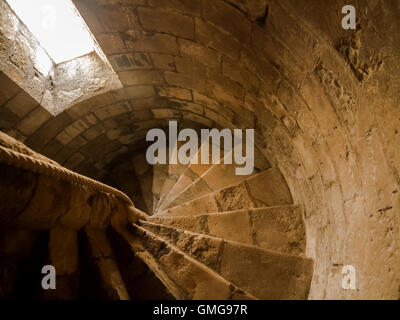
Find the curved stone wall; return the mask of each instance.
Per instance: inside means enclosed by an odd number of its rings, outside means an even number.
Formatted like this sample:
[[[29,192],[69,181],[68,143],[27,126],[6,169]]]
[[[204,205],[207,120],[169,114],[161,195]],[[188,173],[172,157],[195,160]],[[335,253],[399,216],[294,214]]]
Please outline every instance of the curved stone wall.
[[[74,1],[118,75],[125,88],[94,97],[78,104],[55,117],[42,116],[41,105],[24,112],[17,111],[24,102],[12,103],[17,95],[6,96],[10,91],[4,92],[0,112],[6,114],[0,121],[3,130],[17,137],[35,150],[78,172],[98,178],[103,176],[114,159],[131,152],[150,128],[166,126],[169,120],[177,119],[189,126],[240,128],[256,128],[256,144],[273,166],[277,166],[285,176],[296,204],[304,204],[307,235],[307,255],[315,260],[315,270],[310,295],[311,299],[399,298],[400,279],[399,171],[400,167],[399,134],[400,116],[398,107],[400,102],[400,6],[397,1],[352,1],[357,10],[358,22],[357,30],[342,30],[341,25],[343,1],[292,0],[280,1],[250,0],[246,1],[222,0],[78,0]],[[343,265],[353,265],[357,272],[357,290],[342,290]],[[8,78],[2,77],[2,88],[7,88]]]

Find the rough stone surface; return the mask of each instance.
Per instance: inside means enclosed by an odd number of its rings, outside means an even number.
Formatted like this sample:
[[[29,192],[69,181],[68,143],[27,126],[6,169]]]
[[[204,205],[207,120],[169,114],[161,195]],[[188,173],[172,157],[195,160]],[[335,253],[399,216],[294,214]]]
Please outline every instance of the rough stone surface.
[[[56,64],[34,36],[20,20],[4,0],[0,3],[2,14],[0,18],[1,23],[0,54],[0,69],[17,84],[25,90],[9,100],[7,106],[21,118],[39,104],[55,116],[72,105],[91,97],[117,88],[121,86],[117,77],[104,58],[100,48],[95,44],[93,52],[62,63]]]
[[[181,122],[189,120],[219,128],[255,128],[257,145],[272,167],[281,173],[289,189],[274,189],[270,186],[281,204],[286,204],[289,190],[294,204],[303,204],[307,246],[305,255],[315,260],[315,269],[309,295],[310,299],[398,299],[400,282],[399,225],[399,176],[400,171],[398,99],[399,86],[399,7],[395,1],[368,2],[354,1],[358,19],[357,30],[343,30],[340,26],[342,1],[215,0],[209,1],[170,1],[76,0],[76,4],[92,30],[106,55],[143,55],[152,57],[148,69],[118,71],[118,77],[143,94],[127,96],[112,93],[81,102],[55,117],[46,117],[35,112],[40,106],[20,118],[26,109],[20,105],[16,114],[4,105],[20,91],[0,74],[0,127],[35,150],[60,162],[79,151],[85,158],[77,167],[77,171],[96,177],[103,177],[121,154],[115,153],[120,150],[128,157],[132,151],[144,150],[146,144],[140,144],[149,128],[166,128],[171,114]],[[0,63],[3,74],[15,76],[15,82],[34,98],[44,91],[44,77],[37,76],[26,58],[29,52],[28,39],[16,34],[20,23],[0,9],[2,31],[0,38]],[[54,139],[67,127],[102,107],[112,106],[118,102],[127,102],[133,108],[129,111],[97,121],[65,146]],[[345,265],[354,265],[357,271],[357,290],[343,290],[341,268]],[[170,93],[181,93],[191,91],[194,102],[204,109],[185,110]],[[264,190],[248,185],[254,206],[269,204],[264,195]],[[199,205],[199,213],[219,210],[216,202],[209,201],[210,206]],[[156,19],[161,11],[180,19]],[[157,61],[152,54],[167,55],[166,62]],[[149,114],[135,117],[136,110],[148,110]],[[181,28],[178,21],[194,28]],[[155,109],[163,109],[154,120]],[[107,20],[100,24],[102,14],[107,15]],[[160,99],[159,92],[168,93]],[[180,213],[188,214],[187,208]]]
[[[151,221],[155,223],[169,226],[201,234],[206,234],[228,240],[259,247],[265,249],[289,254],[300,255],[305,253],[305,231],[301,208],[294,206],[283,206],[279,207],[240,210],[234,211],[191,216],[193,215],[188,215],[180,217],[152,217]]]
[[[95,230],[87,227],[85,230],[88,240],[92,256],[96,263],[101,277],[102,286],[106,292],[106,297],[109,299],[124,300],[128,300],[129,296],[122,278],[111,247],[104,231]]]
[[[226,279],[237,285],[248,292],[261,299],[306,299],[311,281],[313,264],[311,260],[298,257],[291,255],[285,255],[229,241],[185,231],[169,227],[144,222],[140,224],[146,229],[151,231],[217,272]]]
[[[216,273],[206,267],[176,248],[156,237],[151,233],[142,229],[137,230],[142,234],[146,249],[151,253],[158,263],[167,273],[169,278],[179,286],[184,293],[186,298],[195,300],[206,299],[222,299],[226,300],[231,298],[233,293],[238,290],[233,285],[221,277]],[[253,297],[247,294],[247,298]]]
[[[313,268],[313,264],[312,260],[260,250],[254,247],[239,246],[238,244],[226,242],[224,246],[221,261],[221,265],[220,274],[227,279],[235,279],[236,284],[245,290],[262,299],[306,299],[308,293],[312,275]],[[231,263],[233,259],[237,263]],[[242,276],[245,272],[246,276]]]
[[[276,206],[293,204],[290,192],[285,182],[279,172],[275,169],[269,169],[253,176],[248,177],[243,181],[228,187],[212,192],[212,190],[204,196],[200,196],[192,200],[189,197],[186,202],[180,203],[173,207],[167,207],[156,214],[158,215],[183,215],[221,212],[253,208],[258,208],[268,206]],[[203,189],[199,194],[206,193]]]

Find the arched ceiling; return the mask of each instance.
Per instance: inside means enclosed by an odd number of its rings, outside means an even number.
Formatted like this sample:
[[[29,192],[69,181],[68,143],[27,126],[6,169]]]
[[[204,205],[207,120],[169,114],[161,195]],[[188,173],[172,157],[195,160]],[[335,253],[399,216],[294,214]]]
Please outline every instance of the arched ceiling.
[[[123,83],[125,88],[96,96],[74,106],[55,117],[41,116],[41,125],[32,129],[32,119],[15,120],[14,126],[28,146],[82,173],[99,174],[104,167],[118,157],[135,149],[136,143],[144,139],[147,130],[156,127],[165,127],[170,119],[178,119],[185,126],[256,128],[257,145],[273,165],[278,166],[285,176],[296,202],[304,204],[308,226],[308,255],[317,259],[310,298],[352,298],[374,296],[375,292],[382,292],[382,297],[398,296],[400,257],[394,250],[400,241],[399,232],[400,134],[400,63],[400,3],[395,0],[352,1],[358,13],[358,31],[342,30],[341,25],[341,9],[347,2],[340,0],[321,1],[315,0],[247,0],[74,0],[76,5]],[[359,292],[342,292],[340,265],[355,263],[361,275]],[[373,242],[374,238],[383,239],[384,244]],[[360,250],[359,243],[364,243],[366,247]]]

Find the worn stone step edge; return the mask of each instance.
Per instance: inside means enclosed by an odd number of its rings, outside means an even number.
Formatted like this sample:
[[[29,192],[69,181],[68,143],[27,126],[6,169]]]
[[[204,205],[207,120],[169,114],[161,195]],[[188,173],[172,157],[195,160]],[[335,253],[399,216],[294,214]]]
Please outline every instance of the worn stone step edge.
[[[211,167],[209,168],[201,175],[200,176],[195,173],[193,171],[192,174],[195,175],[196,174],[196,178],[189,184],[182,189],[177,195],[172,198],[168,199],[168,197],[171,193],[176,187],[178,185],[183,183],[181,179],[185,176],[187,177],[190,175],[186,174],[191,170],[189,165],[178,179],[176,183],[170,190],[159,202],[156,212],[161,211],[168,207],[171,202],[172,202],[178,197],[188,188],[194,183],[200,179],[205,174],[213,168]]]
[[[233,180],[231,176],[225,183],[221,183],[219,187],[213,187],[211,182],[206,179],[216,174],[216,170],[222,170],[227,171],[226,167],[230,166],[233,170],[237,166],[233,164],[216,164],[211,167],[205,172],[190,184],[187,186],[178,194],[174,198],[169,199],[169,201],[165,203],[158,209],[162,211],[167,209],[172,208],[181,204],[198,198],[209,193],[240,183],[250,177],[255,175],[260,172],[255,172],[248,176],[239,176],[233,175],[234,179]],[[208,190],[202,190],[202,192],[197,192],[203,188]]]
[[[311,282],[313,263],[311,259],[301,256],[282,253],[232,241],[179,229],[152,223],[141,220],[140,224],[146,229],[162,238],[221,275],[223,278],[239,287],[247,287],[246,291],[256,296],[261,299],[286,299],[284,298],[306,299],[305,292],[309,293],[309,286]],[[282,279],[282,275],[275,279],[275,285],[281,286],[279,281],[288,282],[288,288],[279,288],[275,291],[260,285],[258,279],[269,279],[271,273],[281,273],[280,268],[282,268],[282,273],[288,275],[287,279]],[[237,268],[235,257],[241,260],[246,260],[257,264],[257,260],[269,262],[260,265],[255,279],[248,278],[247,268]],[[227,264],[235,266],[227,269]]]
[[[161,210],[177,197],[182,192],[188,187],[203,176],[205,174],[215,166],[216,165],[212,165],[207,169],[199,175],[198,172],[197,172],[192,169],[194,165],[200,165],[202,164],[193,164],[191,161],[182,172],[179,178],[177,179],[175,184],[164,196],[160,198],[158,205],[155,212],[157,212]],[[185,177],[192,180],[189,184],[182,189],[178,194],[172,198],[169,199],[169,197],[176,187],[186,182],[182,179]],[[195,158],[198,154],[197,152]]]
[[[219,237],[229,240],[256,246],[264,249],[277,251],[290,254],[304,255],[306,247],[305,228],[303,217],[304,208],[299,205],[289,205],[285,206],[265,207],[251,209],[246,209],[223,212],[217,212],[204,214],[181,216],[171,216],[149,217],[148,221],[155,223],[189,231],[196,233]],[[275,238],[270,236],[275,234]]]
[[[153,262],[157,263],[158,267],[162,269],[164,274],[166,274],[171,282],[181,289],[181,291],[186,292],[185,299],[212,299],[231,300],[240,299],[238,300],[247,299],[256,300],[257,298],[226,280],[217,273],[205,265],[196,260],[168,241],[162,238],[156,234],[136,224],[132,224],[132,228],[141,235],[141,241],[143,244],[145,251],[153,257]],[[226,296],[214,296],[207,294],[193,292],[192,295],[185,291],[183,286],[177,283],[177,279],[173,279],[169,273],[161,263],[157,259],[148,247],[143,242],[145,237],[150,238],[151,240],[159,243],[158,252],[168,250],[163,256],[172,252],[187,263],[196,267],[199,271],[209,275],[210,277],[220,285],[227,287],[230,293]],[[148,266],[153,269],[155,266]],[[197,283],[196,288],[199,287]]]
[[[190,163],[176,183],[176,185],[182,184],[187,182],[182,182],[181,177],[186,176],[192,179],[191,183],[183,187],[180,192],[172,197],[169,197],[176,186],[174,186],[168,194],[164,198],[160,204],[155,212],[161,211],[169,207],[171,207],[170,203],[174,201],[182,195],[186,191],[194,185],[202,180],[208,185],[207,180],[203,178],[213,174],[214,170],[219,169],[220,165],[227,166],[234,168],[238,167],[235,163],[229,164],[225,164],[225,157],[229,158],[232,157],[233,150],[226,152],[221,150],[222,154],[219,164],[212,165],[206,170],[199,175],[198,172],[191,170],[191,165]],[[270,164],[266,160],[264,156],[259,152],[257,152],[254,159],[254,169],[251,175],[247,176],[249,177],[266,170],[271,169]],[[218,190],[219,188],[212,188],[212,186],[209,186],[212,191]],[[220,187],[229,186],[229,183],[225,185]],[[231,183],[232,184],[236,183],[236,181]],[[244,178],[240,180],[244,180]]]
[[[246,247],[259,250],[263,252],[289,257],[295,257],[303,259],[312,260],[301,255],[297,255],[284,253],[274,250],[261,248],[254,245],[247,244],[236,241],[229,240],[222,238],[206,234],[194,232],[170,226],[142,220],[138,220],[141,227],[146,228],[146,225],[153,227],[159,227],[172,230],[170,231],[175,231],[179,233],[186,234],[193,236],[199,236],[210,239],[222,241],[233,244],[241,246],[245,248]],[[147,229],[145,229],[155,234],[171,244],[181,250],[181,249],[174,244],[164,238],[158,234],[157,234]]]
[[[274,168],[270,168],[255,175],[250,176],[246,179],[238,183],[235,183],[186,202],[165,210],[157,212],[154,216],[160,217],[161,216],[168,216],[168,214],[182,216],[183,214],[176,214],[177,209],[182,209],[186,212],[189,208],[189,205],[199,203],[210,204],[222,210],[221,212],[226,211],[219,202],[212,203],[208,201],[212,195],[214,197],[230,191],[231,188],[235,196],[242,188],[246,192],[249,200],[253,206],[239,209],[248,209],[259,208],[263,206],[289,205],[294,203],[289,189],[284,178],[278,169]],[[261,199],[255,198],[251,191],[257,193],[258,188],[254,188],[250,182],[259,178],[263,175],[278,175],[281,180],[280,183],[286,184],[281,188],[284,189],[279,191],[275,188],[277,194],[282,190],[285,194],[282,199],[275,199],[275,197],[280,198],[280,195],[272,194],[275,192],[267,193],[269,197]],[[272,203],[266,205],[265,201]],[[213,211],[203,212],[204,213],[208,213]],[[185,211],[185,206],[188,207]],[[199,215],[200,213],[194,213]],[[274,198],[272,201],[271,197]],[[273,178],[277,176],[272,176]],[[216,198],[214,198],[215,202]]]

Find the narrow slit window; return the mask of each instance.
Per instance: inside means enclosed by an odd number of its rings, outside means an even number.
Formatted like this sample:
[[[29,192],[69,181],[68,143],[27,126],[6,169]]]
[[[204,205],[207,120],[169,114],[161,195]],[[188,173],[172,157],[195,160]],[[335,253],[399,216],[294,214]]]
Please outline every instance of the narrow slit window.
[[[94,41],[85,24],[71,0],[6,0],[21,20],[38,40],[42,46],[53,60],[55,65],[84,55],[94,51],[95,49]]]

